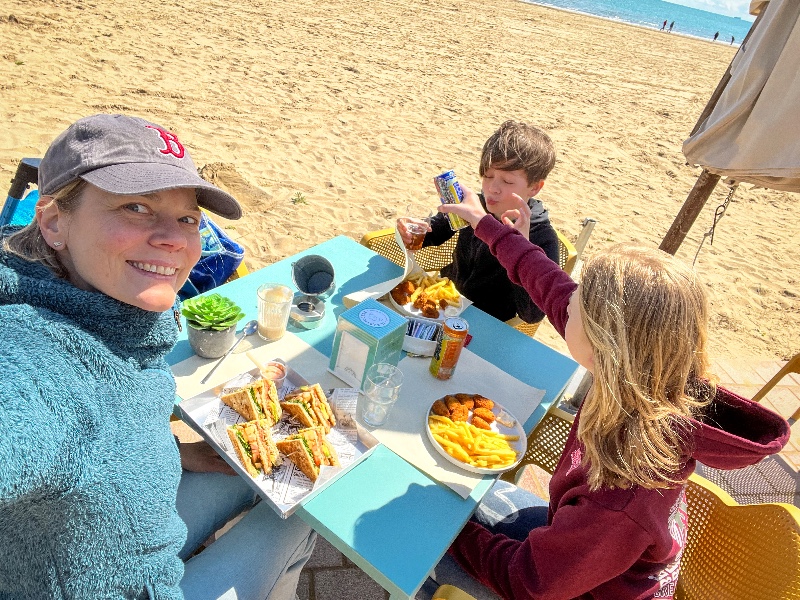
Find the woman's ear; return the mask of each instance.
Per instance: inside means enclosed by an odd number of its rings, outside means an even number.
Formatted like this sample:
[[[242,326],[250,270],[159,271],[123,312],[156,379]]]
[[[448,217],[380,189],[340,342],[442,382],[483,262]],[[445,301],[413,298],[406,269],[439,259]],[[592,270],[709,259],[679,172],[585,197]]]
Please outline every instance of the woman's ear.
[[[35,218],[43,237],[48,244],[55,249],[63,247],[65,240],[65,225],[63,222],[63,216],[52,196],[40,196],[35,208]]]

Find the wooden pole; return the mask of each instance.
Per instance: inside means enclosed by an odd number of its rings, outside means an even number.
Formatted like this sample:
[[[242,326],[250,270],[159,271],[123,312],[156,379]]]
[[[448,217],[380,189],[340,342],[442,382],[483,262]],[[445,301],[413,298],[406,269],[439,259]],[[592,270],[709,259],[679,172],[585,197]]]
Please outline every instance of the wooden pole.
[[[720,179],[720,175],[713,174],[704,169],[700,175],[660,245],[660,249],[670,254],[674,255],[686,236]]]

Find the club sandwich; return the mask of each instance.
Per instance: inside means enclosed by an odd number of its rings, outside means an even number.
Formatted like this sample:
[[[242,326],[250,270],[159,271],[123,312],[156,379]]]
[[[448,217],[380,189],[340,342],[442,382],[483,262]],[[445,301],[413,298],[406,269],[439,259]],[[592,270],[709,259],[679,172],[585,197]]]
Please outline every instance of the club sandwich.
[[[233,425],[227,428],[227,433],[242,464],[250,475],[255,477],[260,473],[269,474],[275,465],[280,464],[280,454],[272,437],[270,428],[272,423],[267,419],[261,419]]]
[[[328,402],[324,392],[319,384],[308,386],[302,386],[286,394],[280,406],[292,417],[305,427],[322,426],[326,435],[336,423],[332,408]]]
[[[323,426],[317,426],[299,430],[296,434],[291,435],[276,443],[278,449],[301,470],[308,479],[314,482],[318,477],[322,466],[341,466],[334,448],[325,438],[325,432]]]
[[[274,382],[270,380],[259,379],[234,391],[220,396],[221,401],[232,408],[248,421],[264,419],[270,421],[269,426],[274,425],[280,419],[282,412]]]

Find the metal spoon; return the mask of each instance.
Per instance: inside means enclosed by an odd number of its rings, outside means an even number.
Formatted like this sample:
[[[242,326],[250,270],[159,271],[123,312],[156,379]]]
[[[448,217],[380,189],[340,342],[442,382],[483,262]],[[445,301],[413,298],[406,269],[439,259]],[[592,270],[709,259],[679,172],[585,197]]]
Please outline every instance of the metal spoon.
[[[251,335],[257,331],[258,325],[257,320],[251,320],[245,324],[245,325],[240,336],[232,346],[219,360],[208,374],[199,382],[202,384],[206,383],[208,380],[220,365],[245,337]]]

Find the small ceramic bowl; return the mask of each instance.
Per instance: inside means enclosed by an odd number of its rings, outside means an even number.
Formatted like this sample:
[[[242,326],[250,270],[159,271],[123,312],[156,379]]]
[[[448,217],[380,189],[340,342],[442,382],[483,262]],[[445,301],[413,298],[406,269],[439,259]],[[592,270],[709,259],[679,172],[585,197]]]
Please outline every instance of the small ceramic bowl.
[[[262,376],[266,379],[271,379],[274,383],[277,389],[280,390],[285,380],[287,368],[285,363],[279,359],[274,359],[266,362],[261,369]]]

